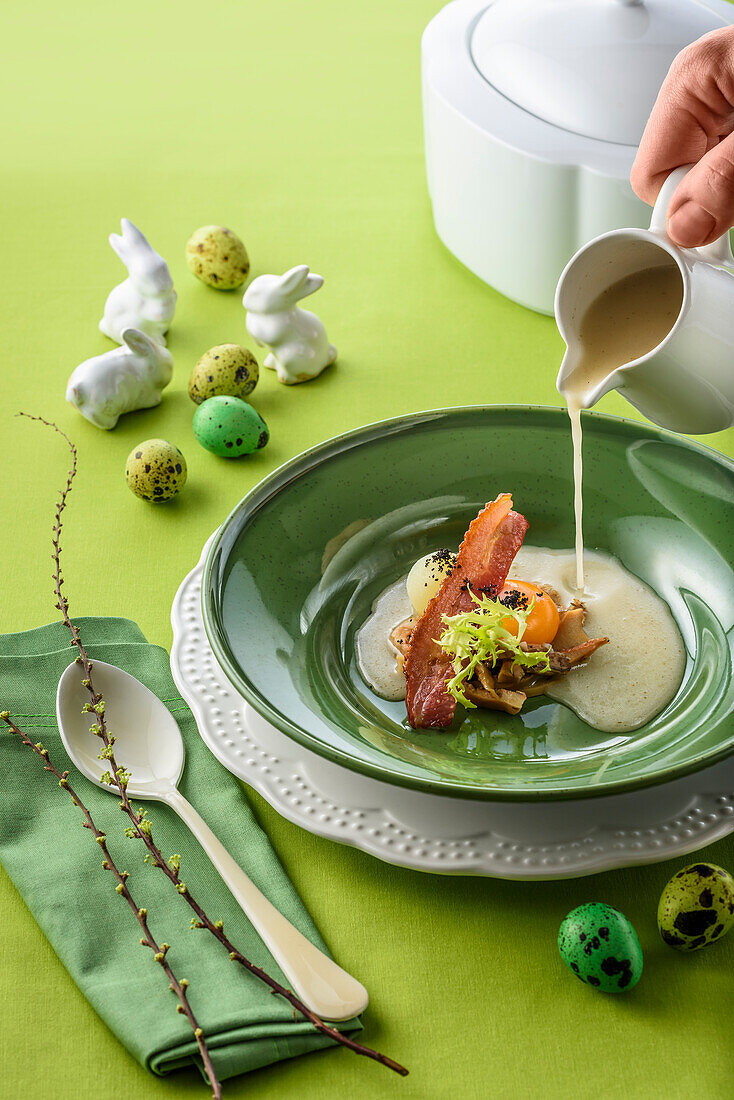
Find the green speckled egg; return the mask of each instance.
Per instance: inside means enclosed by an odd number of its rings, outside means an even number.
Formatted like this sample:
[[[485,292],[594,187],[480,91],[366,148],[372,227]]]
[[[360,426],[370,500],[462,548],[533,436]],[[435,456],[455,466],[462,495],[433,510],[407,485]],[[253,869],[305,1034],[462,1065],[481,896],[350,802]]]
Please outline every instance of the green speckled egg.
[[[246,281],[249,272],[250,264],[245,245],[233,231],[225,227],[213,225],[198,228],[192,235],[186,245],[186,258],[189,269],[199,280],[217,289],[230,290],[240,286]]]
[[[204,401],[194,412],[193,428],[196,439],[204,448],[221,457],[236,457],[254,452],[264,447],[269,439],[269,431],[263,419],[251,405],[236,396],[214,396]]]
[[[224,344],[213,347],[202,356],[194,366],[189,380],[188,391],[191,400],[199,404],[211,397],[221,395],[236,396],[244,400],[255,388],[259,375],[258,363],[252,353],[247,349],[234,344]]]
[[[662,938],[666,944],[680,951],[693,951],[712,943],[727,933],[734,924],[734,877],[718,865],[698,863],[684,868],[673,876],[663,890],[658,907],[658,927]]]
[[[564,962],[580,980],[603,992],[618,993],[631,990],[640,979],[643,967],[643,956],[637,935],[632,925],[620,911],[603,902],[592,902],[578,907],[569,913],[560,926],[558,937],[558,948]]]
[[[136,496],[146,501],[154,503],[164,502],[178,494],[185,484],[187,476],[187,466],[184,456],[176,446],[163,439],[149,439],[137,445],[130,453],[126,461],[125,475],[128,486]]]

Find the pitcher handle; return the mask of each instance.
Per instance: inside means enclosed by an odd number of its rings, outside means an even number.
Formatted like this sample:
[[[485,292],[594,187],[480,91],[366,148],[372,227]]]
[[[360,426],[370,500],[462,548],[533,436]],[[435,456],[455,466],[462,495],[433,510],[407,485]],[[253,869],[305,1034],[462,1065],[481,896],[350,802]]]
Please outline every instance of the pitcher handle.
[[[703,259],[715,265],[722,266],[730,270],[734,271],[734,254],[732,251],[729,231],[726,231],[722,236],[710,244],[699,248],[696,250]]]
[[[664,181],[653,208],[649,229],[667,236],[667,213],[670,202],[677,187],[693,166],[689,164],[673,170]],[[695,249],[686,250],[697,253],[704,260],[710,263],[734,269],[734,255],[732,251],[729,232],[727,231],[711,244]]]

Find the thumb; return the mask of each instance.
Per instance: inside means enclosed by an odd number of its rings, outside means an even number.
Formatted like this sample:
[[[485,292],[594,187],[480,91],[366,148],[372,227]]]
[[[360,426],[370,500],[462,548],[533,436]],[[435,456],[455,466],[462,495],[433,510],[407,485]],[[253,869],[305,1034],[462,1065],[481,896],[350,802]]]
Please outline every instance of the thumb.
[[[674,242],[683,247],[698,247],[711,243],[734,225],[734,135],[729,135],[700,159],[676,189],[668,209],[668,234]]]

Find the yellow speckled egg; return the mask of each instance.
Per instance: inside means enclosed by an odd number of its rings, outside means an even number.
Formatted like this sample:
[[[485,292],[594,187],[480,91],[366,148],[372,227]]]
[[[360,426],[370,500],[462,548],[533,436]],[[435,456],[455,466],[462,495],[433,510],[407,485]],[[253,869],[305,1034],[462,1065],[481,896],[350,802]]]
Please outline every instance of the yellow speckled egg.
[[[246,281],[250,266],[248,255],[243,242],[232,230],[221,226],[209,225],[197,229],[190,238],[186,247],[186,258],[189,269],[197,278],[208,285],[218,289],[229,290],[239,287]]]
[[[697,863],[685,867],[671,878],[663,890],[658,907],[658,925],[661,936],[666,944],[680,951],[692,951],[711,944],[727,933],[734,924],[734,879],[729,872],[717,865],[705,863]]]
[[[224,344],[213,347],[202,356],[194,366],[189,380],[188,389],[189,397],[198,405],[212,396],[235,396],[245,400],[254,389],[259,378],[259,367],[254,355],[247,349],[235,344]]]
[[[154,503],[165,502],[180,492],[186,482],[187,468],[185,458],[179,449],[168,441],[161,439],[149,439],[137,445],[130,453],[126,462],[125,476],[128,485],[132,492],[141,499]]]

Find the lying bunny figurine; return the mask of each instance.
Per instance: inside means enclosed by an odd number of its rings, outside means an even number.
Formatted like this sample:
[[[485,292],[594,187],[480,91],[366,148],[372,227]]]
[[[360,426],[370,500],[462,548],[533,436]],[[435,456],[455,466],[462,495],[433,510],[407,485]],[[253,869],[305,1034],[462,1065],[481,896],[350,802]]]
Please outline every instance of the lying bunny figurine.
[[[123,218],[121,222],[122,235],[110,234],[110,245],[128,269],[129,277],[110,292],[99,327],[103,334],[122,344],[122,333],[127,328],[136,328],[164,345],[166,333],[174,316],[177,296],[173,288],[173,282],[166,262],[152,247],[142,233],[127,219]]]
[[[67,387],[66,398],[84,416],[97,427],[108,430],[115,427],[120,415],[138,409],[154,407],[160,403],[162,390],[172,380],[173,360],[171,353],[159,343],[138,329],[128,327],[121,333],[123,346],[84,361],[73,371]]]
[[[264,361],[265,367],[276,370],[279,382],[293,384],[314,378],[336,359],[337,351],[328,341],[323,324],[316,315],[297,306],[297,302],[320,288],[325,280],[319,275],[309,273],[308,265],[298,265],[281,276],[266,274],[255,278],[244,294],[243,305],[247,311],[246,327],[257,343],[266,345],[271,349]]]

